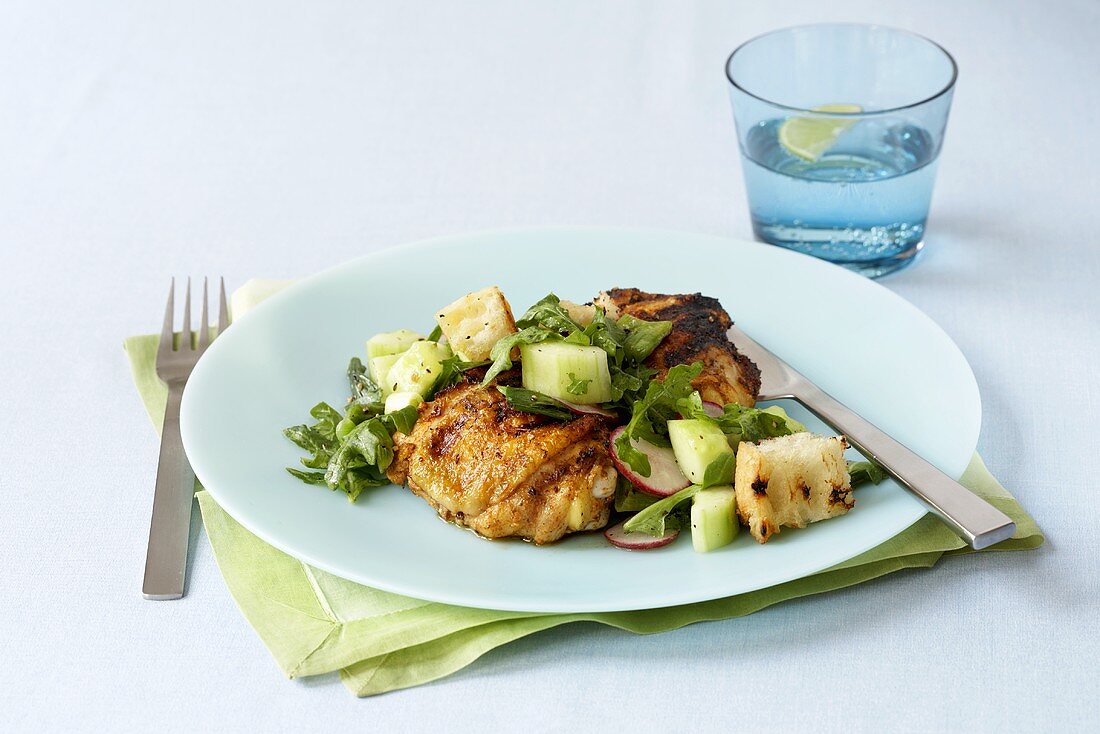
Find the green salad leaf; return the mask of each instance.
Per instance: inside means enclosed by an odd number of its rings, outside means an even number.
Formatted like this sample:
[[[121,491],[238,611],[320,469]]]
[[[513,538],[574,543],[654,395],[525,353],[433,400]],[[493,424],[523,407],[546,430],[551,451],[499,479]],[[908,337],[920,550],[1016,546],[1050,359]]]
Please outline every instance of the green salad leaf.
[[[440,342],[443,336],[442,329],[437,323],[427,337],[427,341]]]
[[[393,460],[393,434],[398,431],[407,433],[416,421],[418,413],[415,407],[408,407],[390,414],[384,414],[380,388],[369,378],[360,358],[352,358],[346,371],[352,392],[344,413],[325,402],[319,403],[309,410],[315,424],[291,426],[283,431],[285,436],[309,454],[300,460],[303,466],[316,472],[287,467],[288,473],[308,484],[327,486],[331,489],[344,491],[353,502],[364,489],[390,484],[384,472]]]
[[[287,468],[287,472],[308,484],[321,485],[325,485],[325,473],[320,471],[310,472],[303,471],[293,468]]]
[[[573,412],[561,402],[544,394],[518,387],[497,386],[498,390],[504,395],[508,402],[514,409],[524,412],[542,415],[557,420],[571,420],[574,416]]]
[[[714,459],[705,469],[702,484],[704,488],[720,485],[725,485],[732,484],[734,476],[735,464],[735,458],[733,454],[723,454]]]
[[[393,461],[393,448],[392,435],[396,432],[408,432],[416,421],[417,409],[411,406],[389,414],[377,415],[357,425],[348,435],[331,458],[325,472],[325,482],[332,490],[343,489],[353,502],[363,489],[386,485],[390,483],[384,472]]]
[[[626,478],[620,475],[617,482],[614,504],[614,509],[618,512],[636,512],[646,508],[660,499],[656,496],[643,492],[634,487]]]
[[[321,402],[314,406],[310,411],[310,415],[319,422],[313,427],[327,437],[334,436],[335,426],[341,418],[340,412],[325,402]]]
[[[612,403],[622,407],[630,407],[634,401],[640,398],[650,381],[658,371],[641,364],[617,366],[609,363],[609,372],[611,377],[612,393]]]
[[[533,344],[559,337],[556,333],[538,326],[529,326],[498,340],[490,352],[491,365],[483,379],[482,384],[486,385],[504,371],[511,369],[512,365],[512,351],[521,344]]]
[[[457,355],[453,355],[441,361],[440,373],[425,400],[431,400],[443,390],[455,384],[462,376],[464,372],[476,367],[487,366],[490,362],[467,362]]]
[[[560,300],[555,294],[550,293],[529,308],[516,322],[517,327],[523,330],[530,328],[536,328],[554,334],[567,341],[587,345],[591,343],[590,339],[584,333],[584,329],[570,317],[567,311],[560,304]]]
[[[618,457],[643,477],[650,477],[651,469],[647,456],[632,445],[632,439],[645,440],[655,445],[667,447],[671,445],[667,435],[667,421],[678,416],[676,405],[692,392],[691,382],[701,373],[703,366],[700,361],[689,365],[676,365],[669,370],[664,380],[651,380],[641,398],[633,402],[631,418],[624,430],[615,441],[615,449]]]
[[[848,462],[848,470],[851,478],[850,483],[852,487],[869,482],[873,484],[877,484],[886,479],[888,475],[882,467],[876,463],[868,460]]]
[[[367,368],[358,357],[353,357],[350,362],[347,370],[347,374],[352,392],[352,401],[363,405],[380,404],[384,401],[381,388],[369,377]]]
[[[747,408],[734,403],[724,406],[722,415],[715,417],[707,414],[699,393],[695,392],[677,402],[676,407],[681,417],[708,421],[715,424],[730,437],[735,446],[741,441],[755,442],[768,438],[806,431],[806,427],[792,418],[780,406],[770,406],[766,408]]]
[[[339,412],[323,401],[312,408],[309,413],[318,421],[312,425],[297,425],[284,429],[284,435],[312,456],[302,458],[301,462],[305,467],[313,469],[324,469],[338,446],[339,442],[336,436],[336,428],[342,418]]]
[[[604,309],[600,307],[595,307],[595,313],[592,321],[584,330],[585,335],[591,344],[604,350],[609,356],[609,367],[622,367],[625,355],[625,342],[627,338],[627,334],[618,323],[608,318]]]
[[[660,499],[644,508],[625,522],[623,527],[626,532],[641,532],[658,537],[662,536],[673,529],[680,529],[686,525],[683,519],[674,514],[679,510],[682,504],[696,495],[703,487],[699,485],[692,485],[667,497]]]
[[[625,338],[621,341],[625,358],[640,362],[650,355],[659,344],[671,331],[673,325],[671,321],[645,321],[629,315],[625,315],[619,318],[617,324],[625,333]]]

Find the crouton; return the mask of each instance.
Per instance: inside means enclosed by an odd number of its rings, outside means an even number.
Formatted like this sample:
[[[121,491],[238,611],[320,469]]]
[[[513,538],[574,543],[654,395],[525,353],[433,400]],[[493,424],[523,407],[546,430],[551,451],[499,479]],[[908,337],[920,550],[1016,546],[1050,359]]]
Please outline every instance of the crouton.
[[[855,504],[844,454],[847,444],[843,436],[835,437],[821,436],[804,432],[764,440],[757,444],[742,442],[738,447],[734,482],[739,518],[758,542],[764,543],[783,526],[798,528],[846,513]]]
[[[491,286],[462,297],[437,312],[436,320],[453,351],[465,361],[476,362],[487,360],[493,347],[499,339],[517,331],[510,305],[498,287]]]

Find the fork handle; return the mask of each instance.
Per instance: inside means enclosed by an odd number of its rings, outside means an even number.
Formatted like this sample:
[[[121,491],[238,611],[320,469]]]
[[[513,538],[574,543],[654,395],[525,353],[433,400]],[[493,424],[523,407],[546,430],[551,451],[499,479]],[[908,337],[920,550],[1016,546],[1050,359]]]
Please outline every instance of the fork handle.
[[[170,385],[161,436],[160,456],[157,473],[143,585],[143,597],[152,600],[180,599],[184,593],[188,544],[195,479],[195,475],[185,454],[180,431],[179,418],[183,385]]]
[[[879,464],[900,483],[920,498],[927,507],[944,521],[974,549],[981,549],[1010,538],[1015,533],[1015,524],[1008,516],[957,482],[880,429],[807,380],[802,380],[793,396],[826,423],[845,435],[850,443],[866,456]]]

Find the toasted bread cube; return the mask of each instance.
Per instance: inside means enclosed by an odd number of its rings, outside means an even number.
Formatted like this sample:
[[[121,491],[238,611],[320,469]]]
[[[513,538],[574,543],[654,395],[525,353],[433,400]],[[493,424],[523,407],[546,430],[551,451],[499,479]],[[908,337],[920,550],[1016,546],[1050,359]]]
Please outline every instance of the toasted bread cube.
[[[607,318],[613,321],[617,321],[621,315],[619,307],[609,293],[605,291],[601,291],[593,300],[594,306],[604,309]]]
[[[566,312],[570,318],[582,327],[586,327],[591,324],[595,317],[596,313],[596,307],[591,304],[579,304],[564,300],[560,300],[559,304]]]
[[[499,339],[517,330],[510,306],[498,287],[491,286],[462,297],[437,312],[436,320],[455,354],[465,361],[478,362],[488,359],[493,347]]]
[[[843,436],[831,437],[802,432],[776,438],[766,439],[757,444],[742,442],[738,447],[734,482],[738,516],[758,542],[764,543],[783,526],[798,528],[846,513],[855,504],[844,454],[847,444]]]

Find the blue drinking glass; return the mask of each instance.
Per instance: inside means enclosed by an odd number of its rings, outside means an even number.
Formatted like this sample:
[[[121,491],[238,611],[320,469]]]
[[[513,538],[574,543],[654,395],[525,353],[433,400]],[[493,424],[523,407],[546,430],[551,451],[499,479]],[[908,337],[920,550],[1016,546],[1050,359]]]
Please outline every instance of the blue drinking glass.
[[[957,74],[956,62],[944,48],[919,35],[891,28],[856,24],[821,24],[777,30],[745,42],[730,55],[726,67],[754,233],[764,241],[823,258],[873,278],[908,266],[921,251],[937,165]]]

